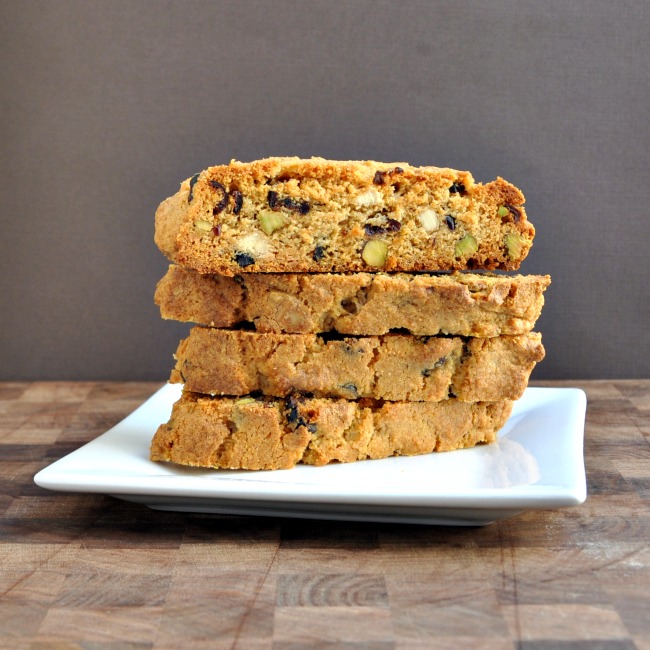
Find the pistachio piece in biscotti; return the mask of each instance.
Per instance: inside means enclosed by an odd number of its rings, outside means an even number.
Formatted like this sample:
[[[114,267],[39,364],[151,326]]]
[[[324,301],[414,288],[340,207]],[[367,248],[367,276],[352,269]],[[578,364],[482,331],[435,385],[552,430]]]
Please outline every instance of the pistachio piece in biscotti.
[[[367,241],[364,246],[362,252],[362,258],[367,265],[374,267],[381,267],[385,266],[388,252],[388,247],[387,243],[381,240],[375,240],[377,239]]]
[[[466,234],[462,239],[458,241],[455,247],[455,256],[459,258],[462,257],[468,257],[474,254],[478,250],[478,246],[475,238],[470,234]]]
[[[273,232],[286,225],[286,218],[280,213],[267,210],[263,210],[258,213],[257,217],[260,223],[260,227],[267,235],[271,235]]]
[[[525,242],[521,236],[515,233],[508,233],[505,238],[505,243],[508,255],[513,259],[517,259],[521,255]]]

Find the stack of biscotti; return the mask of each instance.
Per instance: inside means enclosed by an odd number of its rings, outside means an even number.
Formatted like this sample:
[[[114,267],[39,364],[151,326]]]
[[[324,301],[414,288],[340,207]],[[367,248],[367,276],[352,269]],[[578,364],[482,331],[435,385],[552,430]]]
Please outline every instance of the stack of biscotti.
[[[314,465],[452,450],[494,441],[526,387],[533,367],[545,357],[540,335],[533,331],[550,277],[496,274],[495,270],[517,270],[532,244],[534,229],[525,215],[523,193],[501,178],[482,186],[466,172],[396,163],[326,161],[322,159],[274,158],[209,168],[182,183],[179,191],[160,205],[156,214],[155,242],[173,263],[158,285],[155,298],[164,318],[197,324],[178,346],[170,381],[183,384],[183,395],[174,405],[170,420],[159,427],[151,444],[151,459],[214,468],[269,469],[290,468],[300,462]]]

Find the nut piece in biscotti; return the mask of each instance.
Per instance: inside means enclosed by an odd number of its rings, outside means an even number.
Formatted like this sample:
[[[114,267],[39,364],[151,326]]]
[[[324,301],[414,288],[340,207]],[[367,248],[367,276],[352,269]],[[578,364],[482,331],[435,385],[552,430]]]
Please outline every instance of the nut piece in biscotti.
[[[203,394],[239,396],[257,393],[270,396],[285,397],[297,392],[322,397],[353,399],[368,397],[396,401],[441,401],[451,396],[466,402],[513,400],[521,398],[536,363],[545,357],[539,333],[488,339],[465,339],[458,337],[419,337],[396,334],[362,337],[331,338],[310,334],[274,334],[195,327],[188,338],[181,341],[176,352],[176,364],[169,381],[184,384],[185,390]]]
[[[317,272],[518,269],[532,244],[535,232],[523,209],[524,197],[521,191],[501,178],[484,185],[475,182],[468,172],[432,167],[413,167],[405,163],[384,163],[369,161],[330,161],[322,159],[273,158],[247,163],[235,162],[210,168],[183,182],[177,193],[161,203],[156,213],[155,243],[170,260],[203,273],[230,275],[252,272]]]
[[[367,273],[341,274],[243,274],[232,277],[205,275],[172,264],[157,286],[155,297],[163,318],[229,329],[245,323],[260,332],[313,333],[334,331],[351,335],[381,335],[392,329],[404,329],[415,335],[446,334],[479,337],[521,334],[532,330],[544,304],[544,291],[551,281],[549,276],[510,276],[490,274],[456,273],[447,275]]]
[[[459,449],[493,441],[511,413],[512,401],[464,403],[453,399],[437,402],[384,402],[369,399],[354,401],[291,396],[286,399],[209,397],[186,392],[174,405],[169,421],[159,427],[152,441],[150,453],[151,460],[172,462],[182,465],[217,468],[261,470],[288,469],[300,462],[320,466],[334,461],[349,462],[400,455],[407,456]]]

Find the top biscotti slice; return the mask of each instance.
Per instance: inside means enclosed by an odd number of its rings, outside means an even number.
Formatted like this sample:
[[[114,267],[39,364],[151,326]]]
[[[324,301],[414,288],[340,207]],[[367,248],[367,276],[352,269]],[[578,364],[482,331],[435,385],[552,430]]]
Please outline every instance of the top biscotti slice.
[[[523,209],[524,197],[521,191],[501,178],[486,184],[475,183],[469,172],[432,167],[413,167],[405,163],[384,163],[369,161],[328,161],[323,159],[271,158],[249,163],[234,162],[210,168],[183,182],[178,193],[162,202],[156,213],[155,243],[170,260],[203,273],[230,275],[242,272],[328,272],[496,269],[517,270],[531,247],[535,232]]]

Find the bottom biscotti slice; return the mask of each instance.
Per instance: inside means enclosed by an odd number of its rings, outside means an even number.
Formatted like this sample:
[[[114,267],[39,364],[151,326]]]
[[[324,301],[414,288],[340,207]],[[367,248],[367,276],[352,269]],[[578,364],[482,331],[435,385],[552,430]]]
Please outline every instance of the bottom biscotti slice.
[[[245,397],[241,398],[211,397],[185,391],[175,404],[169,421],[159,427],[152,441],[150,458],[155,461],[169,461],[183,465],[218,468],[262,470],[291,468],[300,462],[315,465],[324,465],[332,461],[347,462],[401,455],[406,456],[459,449],[493,441],[511,413],[512,401],[468,403],[450,399],[439,402],[386,402],[369,399],[355,401],[297,397],[282,399]]]

